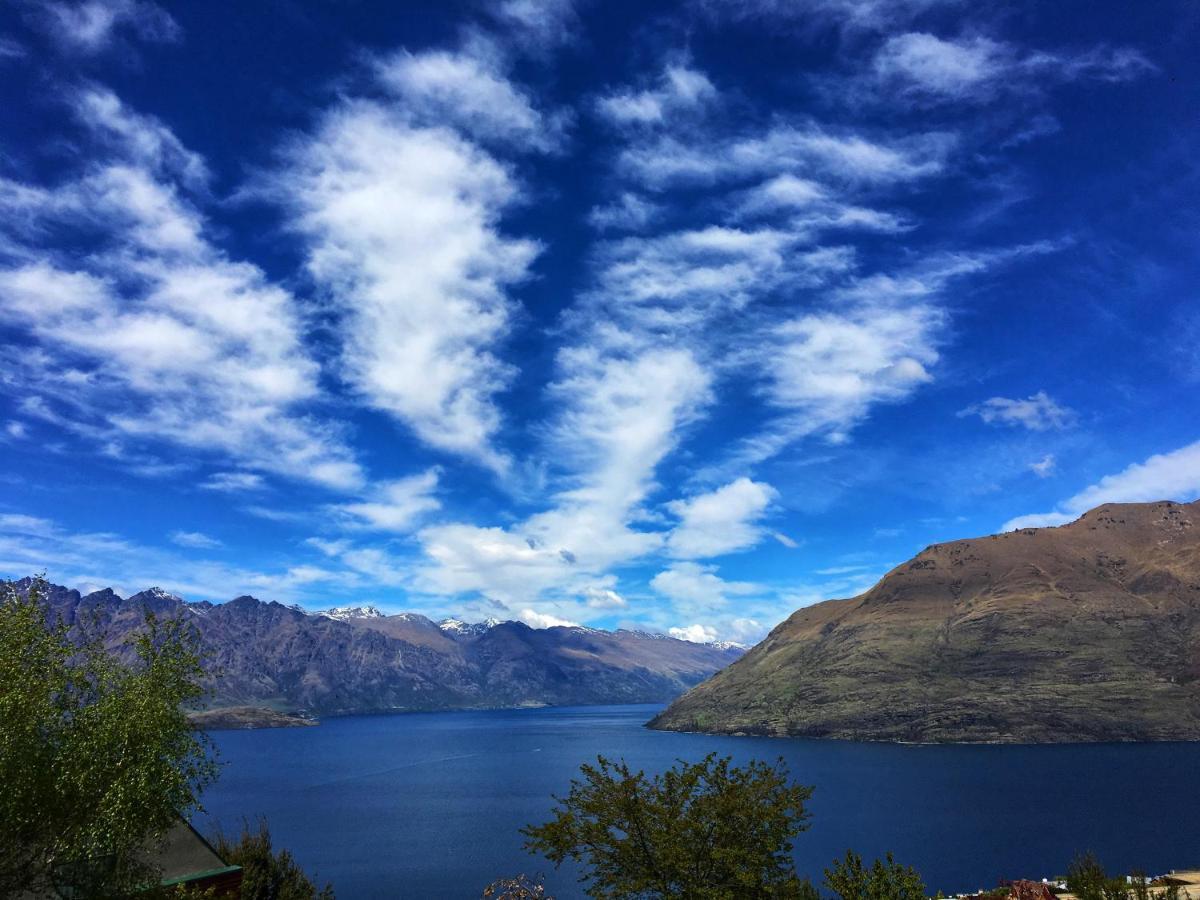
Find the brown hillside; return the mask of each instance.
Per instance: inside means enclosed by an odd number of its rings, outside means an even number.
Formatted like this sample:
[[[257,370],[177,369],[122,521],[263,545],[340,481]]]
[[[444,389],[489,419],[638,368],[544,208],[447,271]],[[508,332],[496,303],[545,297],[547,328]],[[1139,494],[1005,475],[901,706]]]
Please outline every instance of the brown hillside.
[[[875,587],[857,598],[825,602],[797,611],[745,656],[677,700],[650,724],[664,729],[901,741],[1029,742],[1199,739],[1200,731],[1200,503],[1105,504],[1063,527],[1025,530],[932,546],[886,575]]]

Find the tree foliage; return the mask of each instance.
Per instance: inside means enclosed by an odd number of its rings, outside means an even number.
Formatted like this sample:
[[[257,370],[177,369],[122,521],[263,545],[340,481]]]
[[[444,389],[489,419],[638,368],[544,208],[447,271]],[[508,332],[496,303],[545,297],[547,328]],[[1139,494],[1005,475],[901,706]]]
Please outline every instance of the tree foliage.
[[[49,619],[44,581],[37,579],[24,597],[11,585],[0,586],[0,785],[0,896],[20,888],[82,896],[119,896],[156,881],[157,875],[139,852],[168,831],[177,816],[198,808],[198,793],[217,773],[206,738],[190,728],[182,706],[200,697],[201,670],[195,635],[181,620],[148,618],[126,649],[127,663],[106,651],[102,635],[82,636]]]
[[[1081,900],[1169,900],[1178,900],[1181,891],[1178,885],[1167,885],[1150,891],[1151,883],[1144,875],[1136,874],[1127,879],[1108,876],[1103,866],[1094,854],[1089,852],[1080,855],[1071,863],[1066,876],[1067,890]]]
[[[919,874],[911,867],[902,866],[894,861],[890,852],[884,860],[876,859],[872,866],[866,868],[860,856],[852,851],[848,851],[843,859],[835,860],[831,868],[825,870],[825,884],[843,900],[926,900],[925,886]]]
[[[811,897],[814,889],[797,878],[790,853],[792,838],[807,828],[805,806],[813,789],[791,784],[782,760],[773,765],[755,761],[743,767],[733,766],[730,759],[711,754],[696,765],[680,761],[673,769],[653,778],[600,756],[595,765],[584,765],[565,798],[558,798],[552,821],[524,829],[527,849],[547,856],[557,867],[569,858],[582,866],[588,896],[611,898],[695,898],[699,900],[781,897]]]
[[[240,865],[243,869],[241,900],[334,900],[334,891],[329,883],[319,889],[311,878],[302,870],[288,849],[275,851],[266,821],[260,819],[255,830],[244,822],[241,834],[234,840],[220,831],[215,835],[214,846],[218,853],[229,865]]]
[[[555,900],[551,896],[546,894],[544,883],[541,877],[533,878],[521,874],[512,878],[505,878],[494,881],[485,888],[481,896],[482,900]]]

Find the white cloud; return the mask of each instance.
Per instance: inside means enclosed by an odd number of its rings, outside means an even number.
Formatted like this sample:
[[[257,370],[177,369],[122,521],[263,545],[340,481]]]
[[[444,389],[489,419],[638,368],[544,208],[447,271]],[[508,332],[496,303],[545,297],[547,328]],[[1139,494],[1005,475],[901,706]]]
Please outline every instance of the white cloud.
[[[536,53],[544,54],[559,46],[574,41],[579,25],[574,0],[503,0],[491,8],[492,13],[508,30],[503,37]]]
[[[762,592],[761,586],[752,583],[726,581],[719,576],[715,567],[687,561],[674,563],[654,576],[650,582],[651,587],[674,602],[678,608],[687,610],[712,609],[728,604],[729,595],[748,595]]]
[[[26,535],[50,536],[56,533],[57,528],[53,520],[22,514],[13,514],[0,514],[0,529],[9,532]]]
[[[598,230],[620,230],[635,231],[643,229],[655,219],[661,210],[660,205],[634,193],[626,191],[622,193],[618,199],[610,203],[594,207],[588,215],[588,223]]]
[[[87,90],[80,101],[81,110],[102,96],[101,113],[93,109],[80,115],[104,120],[103,128],[119,135],[116,161],[92,164],[84,176],[51,189],[26,188],[0,197],[20,204],[22,214],[9,222],[18,251],[0,271],[0,317],[36,348],[53,348],[53,353],[23,352],[11,373],[26,394],[27,412],[88,437],[98,446],[118,446],[124,442],[158,441],[224,455],[244,465],[338,488],[356,487],[364,478],[353,456],[333,427],[310,418],[306,409],[319,395],[317,364],[308,356],[294,299],[255,266],[231,259],[205,237],[205,220],[165,176],[195,172],[192,158],[160,123],[128,112],[111,96]],[[82,233],[98,244],[90,255],[54,251],[58,230],[76,242]]]
[[[15,59],[24,59],[29,53],[22,44],[14,39],[4,36],[0,36],[0,61]]]
[[[1058,430],[1071,426],[1076,420],[1075,412],[1057,402],[1044,391],[1040,391],[1024,399],[1013,399],[1001,397],[994,397],[959,411],[958,416],[978,415],[985,423],[1024,427],[1032,431]]]
[[[182,32],[172,17],[156,4],[142,0],[84,0],[84,2],[49,2],[42,9],[44,26],[48,34],[65,49],[87,54],[100,52],[108,47],[123,29],[127,29],[143,41],[159,43],[177,41]]]
[[[1079,513],[1048,512],[1050,513],[1030,514],[1014,518],[1005,523],[1001,528],[1001,532],[1030,528],[1054,527],[1066,524],[1078,518]]]
[[[631,357],[608,356],[595,347],[578,346],[560,351],[559,364],[562,375],[550,392],[564,409],[550,438],[552,454],[563,463],[567,487],[554,496],[554,506],[506,529],[454,523],[426,527],[418,535],[429,563],[417,571],[421,589],[438,594],[477,593],[504,605],[533,601],[550,591],[577,597],[611,566],[641,557],[662,547],[663,534],[632,529],[631,523],[652,482],[653,470],[678,441],[678,431],[708,399],[709,377],[687,351],[652,351]]]
[[[124,597],[155,584],[190,600],[206,599],[222,602],[247,592],[286,603],[304,599],[326,600],[328,590],[313,588],[336,580],[341,588],[358,585],[353,572],[337,572],[306,563],[295,563],[282,570],[261,571],[137,544],[115,533],[71,530],[51,520],[19,514],[0,515],[0,571],[17,576],[45,571],[52,582],[69,586],[111,586]]]
[[[610,587],[587,585],[581,592],[588,606],[595,609],[622,609],[628,607],[628,601]]]
[[[621,171],[658,191],[675,185],[714,184],[730,180],[743,181],[753,176],[789,173],[802,177],[814,172],[844,184],[863,185],[911,182],[939,173],[954,142],[948,134],[918,134],[890,144],[876,142],[853,132],[831,132],[813,123],[805,126],[779,125],[759,136],[729,140],[682,142],[673,136],[638,144],[624,151],[617,162]]]
[[[547,118],[536,110],[529,96],[514,86],[501,70],[498,59],[462,52],[433,51],[417,54],[402,51],[378,64],[380,82],[401,99],[406,113],[415,122],[432,126],[452,125],[474,138],[486,141],[496,140],[545,151],[559,146],[563,138],[563,122],[557,118]]]
[[[1045,478],[1049,477],[1055,473],[1057,462],[1054,454],[1047,454],[1039,460],[1032,462],[1028,465],[1029,470],[1040,478]]]
[[[211,549],[223,546],[222,542],[201,532],[193,532],[178,530],[173,532],[168,536],[172,542],[183,547],[193,549]]]
[[[907,33],[891,37],[878,52],[873,63],[876,75],[882,79],[902,79],[925,91],[942,94],[968,94],[982,83],[994,79],[1005,68],[1007,51],[1001,44],[982,36],[957,42],[943,40],[926,33]]]
[[[710,397],[710,377],[691,352],[680,349],[649,350],[630,356],[602,352],[598,347],[584,345],[563,349],[559,354],[560,379],[551,387],[551,393],[565,408],[554,434],[553,446],[580,472],[574,487],[559,498],[569,507],[586,506],[623,516],[643,500],[656,466],[678,441],[680,427],[692,421]]]
[[[776,531],[771,533],[771,536],[779,543],[783,546],[789,549],[795,549],[800,546],[800,542],[781,532]]]
[[[815,574],[825,576],[844,575],[859,572],[869,567],[868,566],[855,564],[851,565],[836,566],[815,570]]]
[[[700,624],[694,624],[684,627],[672,627],[668,629],[669,635],[677,639],[697,643],[711,643],[717,640],[718,636],[716,629],[711,626]]]
[[[536,611],[532,609],[527,608],[520,611],[518,619],[533,628],[540,629],[555,627],[576,627],[578,623],[549,614]]]
[[[335,505],[332,509],[348,526],[403,533],[410,531],[423,514],[440,508],[441,504],[434,495],[438,484],[439,477],[437,469],[431,469],[421,474],[373,485],[371,498],[356,502]]]
[[[839,200],[829,189],[812,181],[787,174],[774,176],[743,192],[734,214],[740,220],[767,217],[785,221],[787,229],[798,238],[813,240],[823,231],[862,231],[886,234],[896,234],[911,230],[914,224],[900,215]]]
[[[127,108],[113,92],[105,88],[93,85],[81,91],[72,105],[73,112],[102,142],[117,149],[125,157],[155,174],[178,177],[188,187],[200,187],[209,179],[209,173],[203,158],[185,147],[169,128],[153,117],[141,115]]]
[[[821,433],[834,442],[841,442],[874,404],[901,401],[932,378],[928,368],[938,361],[937,345],[945,314],[933,304],[898,305],[869,303],[860,307],[805,315],[777,326],[760,363],[769,379],[768,395],[772,403],[791,412],[787,426],[796,436]]]
[[[605,314],[614,319],[622,319],[638,331],[688,330],[707,325],[717,316],[740,310],[771,291],[818,286],[834,275],[848,270],[853,256],[847,248],[808,250],[808,236],[777,228],[744,229],[712,226],[645,237],[627,237],[602,244],[597,253],[598,269],[596,283],[588,298],[606,305]]]
[[[251,491],[260,489],[265,485],[262,476],[249,472],[216,472],[198,486],[202,489],[224,492]]]
[[[492,350],[507,333],[514,306],[505,289],[525,278],[539,247],[531,241],[505,237],[499,230],[499,217],[518,197],[517,187],[505,167],[479,148],[443,128],[415,128],[383,105],[350,101],[328,113],[316,134],[293,147],[291,167],[276,178],[277,197],[293,209],[293,224],[308,240],[308,268],[342,313],[343,364],[348,380],[369,403],[406,423],[420,440],[436,448],[469,457],[499,471],[508,467],[508,460],[491,445],[502,418],[493,398],[508,382],[514,370],[495,356]]]
[[[879,50],[873,64],[876,80],[894,85],[908,95],[931,99],[986,100],[1005,92],[1036,90],[1049,83],[1079,80],[1127,81],[1156,69],[1141,53],[1130,49],[1094,48],[1083,53],[1065,54],[1038,52],[1023,54],[1014,46],[979,35],[955,40],[946,40],[925,32],[911,32],[892,36]]]
[[[5,425],[5,433],[9,438],[16,439],[24,439],[28,434],[28,429],[25,423],[15,420],[10,420]]]
[[[1172,451],[1151,456],[1143,462],[1130,465],[1119,473],[1103,477],[1100,481],[1058,504],[1058,511],[1020,516],[1006,522],[1001,531],[1065,524],[1091,509],[1106,503],[1149,502],[1164,500],[1193,501],[1200,495],[1200,441]]]
[[[741,469],[771,457],[798,439],[817,435],[834,444],[844,443],[877,404],[902,402],[935,377],[931,370],[938,361],[947,318],[939,297],[951,280],[980,271],[1004,261],[1052,249],[1049,245],[1035,244],[992,253],[932,255],[909,271],[894,275],[878,274],[856,278],[829,293],[831,300],[820,309],[776,323],[765,333],[756,335],[758,345],[741,351],[741,360],[762,373],[764,395],[780,414],[758,433],[742,441],[722,470]]]
[[[700,108],[717,98],[717,91],[705,74],[686,65],[674,64],[665,67],[658,87],[635,92],[627,91],[614,92],[599,99],[595,108],[601,116],[616,124],[625,125],[633,124],[642,125],[661,123],[669,114]]]
[[[779,493],[768,484],[742,477],[709,493],[667,504],[667,508],[681,520],[667,540],[667,552],[676,558],[691,559],[717,556],[750,548],[760,541],[764,534],[758,523]]]
[[[769,629],[757,619],[746,617],[719,620],[714,623],[695,623],[685,626],[668,628],[668,634],[678,639],[698,643],[713,643],[725,641],[744,647],[751,646],[763,638]]]

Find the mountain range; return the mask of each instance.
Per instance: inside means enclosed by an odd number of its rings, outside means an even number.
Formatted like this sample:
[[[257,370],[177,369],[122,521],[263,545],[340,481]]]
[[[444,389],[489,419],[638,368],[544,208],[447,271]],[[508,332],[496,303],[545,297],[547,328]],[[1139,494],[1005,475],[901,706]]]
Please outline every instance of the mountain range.
[[[1200,503],[1104,504],[1065,526],[1018,531],[934,545],[895,569],[860,597],[826,601],[795,612],[738,661],[678,699],[651,723],[652,727],[675,730],[915,742],[1060,742],[1200,739]]]
[[[372,606],[344,607],[316,613],[244,595],[226,603],[189,602],[155,587],[124,599],[109,588],[84,595],[56,584],[46,590],[51,616],[73,627],[99,630],[109,645],[118,649],[143,622],[145,613],[185,617],[197,629],[211,692],[207,706],[212,710],[232,709],[242,724],[255,720],[254,710],[321,715],[389,711],[618,703],[665,702],[740,656],[741,648],[687,642],[659,634],[627,630],[611,632],[583,627],[532,628],[516,621],[469,623],[451,619],[438,623],[418,614],[385,615]],[[269,725],[285,719],[265,713],[256,717]],[[30,590],[30,578],[14,583],[21,593]]]

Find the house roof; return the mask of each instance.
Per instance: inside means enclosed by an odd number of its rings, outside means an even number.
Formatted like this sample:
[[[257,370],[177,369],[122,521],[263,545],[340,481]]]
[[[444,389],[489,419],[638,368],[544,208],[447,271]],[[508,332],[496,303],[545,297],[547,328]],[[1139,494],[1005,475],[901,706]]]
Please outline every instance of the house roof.
[[[145,853],[144,859],[161,870],[162,883],[167,884],[183,883],[238,870],[238,866],[228,866],[211,845],[181,816],[164,837],[162,843]]]

